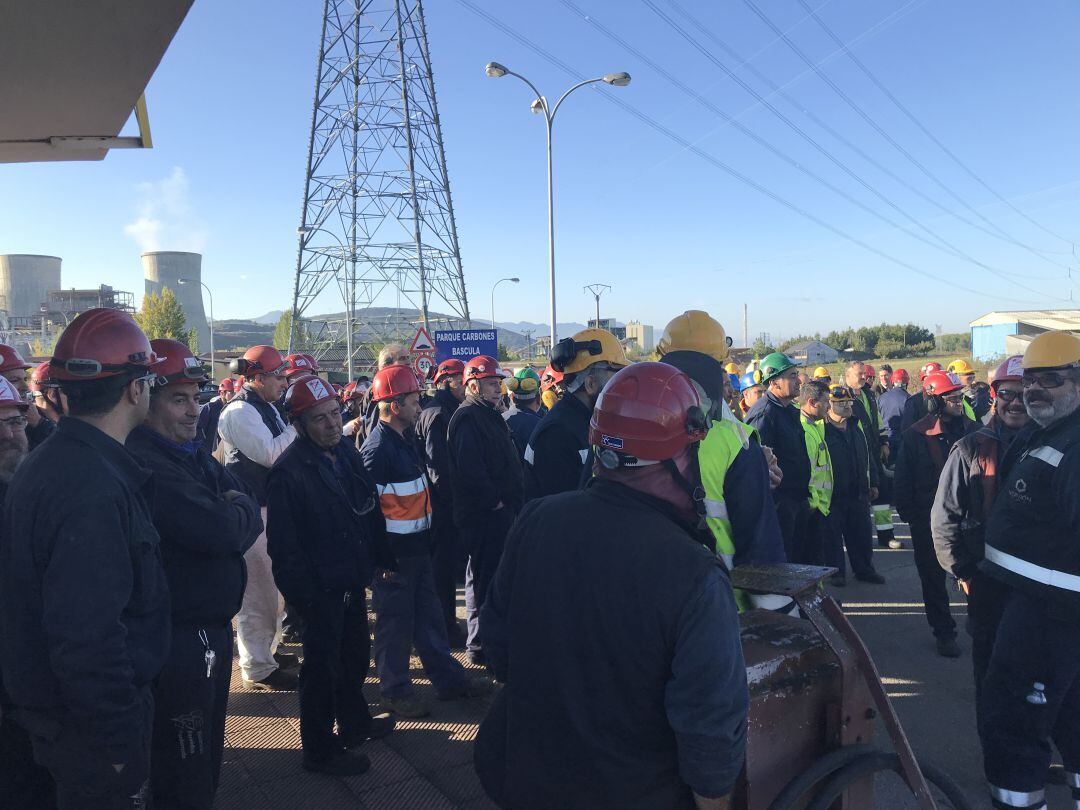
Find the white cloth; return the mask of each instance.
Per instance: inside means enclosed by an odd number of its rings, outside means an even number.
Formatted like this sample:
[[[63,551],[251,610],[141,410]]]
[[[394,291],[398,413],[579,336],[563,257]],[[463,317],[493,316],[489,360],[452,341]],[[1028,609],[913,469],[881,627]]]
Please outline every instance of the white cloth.
[[[267,552],[267,538],[264,530],[244,556],[247,567],[247,583],[240,611],[236,618],[238,654],[243,678],[247,681],[257,681],[265,678],[278,668],[273,656],[280,642],[284,601],[277,589],[272,573],[271,562]],[[265,526],[266,507],[261,510]]]
[[[264,423],[258,410],[247,402],[240,400],[233,400],[223,410],[219,418],[218,433],[225,445],[226,456],[234,448],[256,464],[269,468],[296,438],[297,434],[293,426],[286,426],[274,409],[275,417],[284,431],[278,436],[274,437]]]

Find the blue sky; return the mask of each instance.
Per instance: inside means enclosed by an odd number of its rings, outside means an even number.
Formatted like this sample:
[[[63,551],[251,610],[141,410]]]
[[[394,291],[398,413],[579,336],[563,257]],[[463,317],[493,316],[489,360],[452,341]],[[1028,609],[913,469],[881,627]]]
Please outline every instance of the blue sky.
[[[560,111],[555,133],[559,319],[583,321],[593,310],[583,284],[609,283],[602,314],[661,326],[684,308],[706,308],[738,335],[743,301],[749,305],[751,338],[764,330],[774,337],[901,319],[953,331],[989,310],[1066,306],[1080,274],[1071,245],[1012,211],[949,159],[841,53],[819,68],[946,188],[936,185],[842,101],[740,0],[709,3],[680,0],[709,33],[694,29],[664,0],[573,0],[573,5],[640,53],[630,53],[559,0],[525,3],[468,0],[585,76],[626,69],[634,78],[627,89],[581,90]],[[101,163],[0,165],[0,250],[63,256],[64,286],[112,285],[142,294],[141,249],[201,250],[204,278],[215,291],[216,317],[252,317],[290,304],[322,2],[197,1],[147,89],[155,149],[112,153]],[[1080,240],[1080,152],[1077,148],[1080,6],[1070,0],[1046,0],[1037,6],[1000,0],[809,0],[821,17],[920,122],[993,188],[1036,222],[1061,237]],[[547,321],[547,270],[544,129],[525,86],[511,78],[488,79],[482,66],[493,58],[530,77],[546,94],[557,95],[574,81],[561,69],[454,0],[425,5],[466,281],[475,318],[488,318],[491,283],[507,275],[523,281],[498,288],[498,320]],[[882,196],[876,197],[745,92],[649,7],[666,13],[760,93],[770,91],[707,36],[719,37],[798,102],[770,99],[792,122]],[[754,2],[816,64],[837,47],[794,0]],[[715,108],[735,116],[747,128],[858,202],[931,241],[939,238],[1007,278],[919,242],[818,183],[720,120]],[[714,163],[721,161],[797,207],[879,252],[868,251],[730,177]],[[600,96],[610,92],[705,154],[695,154]],[[891,178],[883,169],[947,208],[1004,237],[998,238],[964,224]],[[715,109],[710,110],[672,85],[644,57],[676,76]],[[812,121],[809,112],[877,162],[872,166]],[[890,262],[881,253],[939,278],[929,278]]]

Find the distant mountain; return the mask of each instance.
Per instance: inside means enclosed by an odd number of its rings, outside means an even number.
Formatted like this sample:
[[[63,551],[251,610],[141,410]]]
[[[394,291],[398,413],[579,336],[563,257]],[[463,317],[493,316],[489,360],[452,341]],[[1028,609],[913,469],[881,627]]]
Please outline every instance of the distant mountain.
[[[499,328],[522,334],[526,332],[532,332],[534,341],[537,337],[549,334],[549,326],[545,323],[521,322],[496,322]],[[586,328],[585,324],[570,322],[559,322],[557,331],[560,336],[571,335]]]
[[[254,323],[265,325],[276,325],[283,314],[283,310],[275,310],[256,318],[250,319]]]

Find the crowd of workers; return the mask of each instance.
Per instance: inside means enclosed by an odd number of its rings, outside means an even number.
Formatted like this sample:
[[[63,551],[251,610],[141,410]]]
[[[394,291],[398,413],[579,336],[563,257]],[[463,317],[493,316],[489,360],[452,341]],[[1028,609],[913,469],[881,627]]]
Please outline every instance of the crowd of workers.
[[[1043,334],[981,381],[967,362],[923,366],[916,393],[906,371],[851,361],[833,381],[829,368],[806,371],[780,352],[736,367],[722,326],[705,312],[689,310],[667,324],[655,362],[630,363],[613,334],[590,328],[554,345],[548,368],[507,374],[492,356],[442,362],[429,381],[417,378],[401,345],[384,347],[375,373],[338,390],[321,377],[314,357],[255,345],[236,360],[213,401],[199,403],[208,369],[178,341],[147,338],[126,313],[100,308],[78,316],[61,335],[50,360],[32,369],[13,348],[0,345],[0,707],[0,797],[14,808],[210,808],[219,782],[235,636],[242,681],[253,690],[299,690],[303,768],[344,777],[369,770],[362,744],[394,732],[395,718],[420,718],[432,711],[413,690],[408,659],[415,650],[439,700],[467,700],[498,691],[476,738],[474,767],[494,802],[511,807],[727,807],[745,756],[748,699],[737,613],[753,609],[798,614],[789,597],[733,591],[727,574],[736,566],[790,563],[835,567],[831,585],[845,587],[847,564],[858,581],[885,583],[873,566],[874,544],[898,550],[892,507],[908,525],[928,620],[941,656],[960,656],[946,581],[952,575],[968,599],[979,735],[992,799],[998,807],[1041,808],[1053,741],[1080,808],[1080,542],[1080,338],[1059,331]],[[384,712],[373,718],[362,688],[373,658]],[[471,675],[450,651],[463,648],[487,676]],[[466,585],[466,630],[455,615],[458,580]],[[277,649],[286,633],[302,643],[302,658]]]

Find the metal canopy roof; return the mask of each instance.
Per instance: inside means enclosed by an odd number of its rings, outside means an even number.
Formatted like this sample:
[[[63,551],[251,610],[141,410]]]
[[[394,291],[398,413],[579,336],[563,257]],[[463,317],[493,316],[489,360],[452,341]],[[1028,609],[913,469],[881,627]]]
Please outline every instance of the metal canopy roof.
[[[1080,309],[1058,309],[1056,310],[1039,310],[997,311],[989,313],[969,323],[969,327],[987,326],[1017,323],[1021,323],[1049,330],[1067,330],[1080,328]]]
[[[149,147],[151,134],[141,95],[194,0],[50,0],[46,2],[0,1],[0,162],[75,160],[101,160],[111,147]],[[119,138],[119,132],[135,109],[141,135],[133,138]]]

